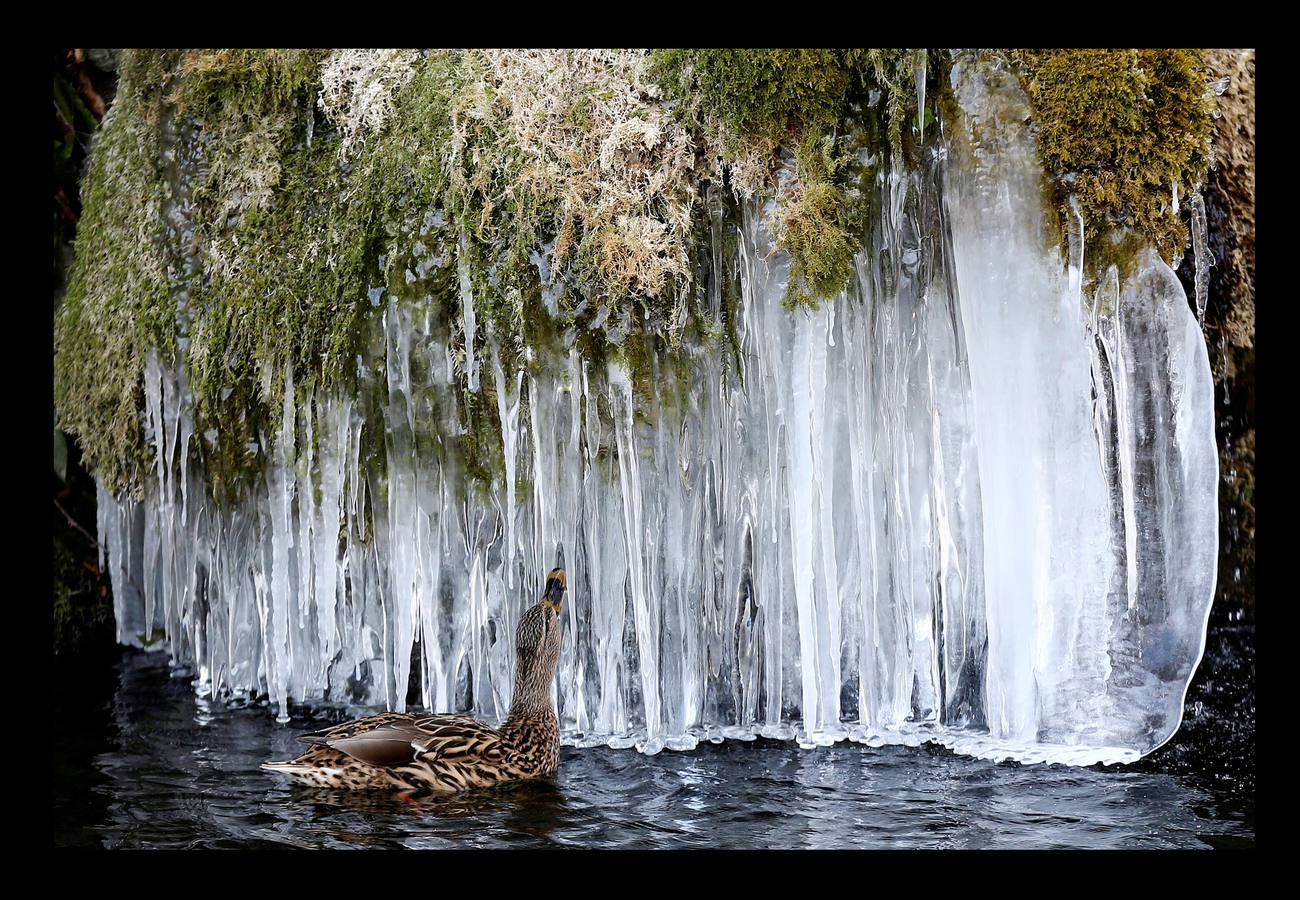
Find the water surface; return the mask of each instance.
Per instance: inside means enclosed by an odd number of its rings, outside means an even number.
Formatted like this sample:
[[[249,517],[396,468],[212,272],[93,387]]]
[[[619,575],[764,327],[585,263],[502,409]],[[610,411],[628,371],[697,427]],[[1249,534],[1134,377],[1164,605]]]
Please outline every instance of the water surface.
[[[1210,652],[1188,698],[1188,719],[1172,743],[1136,765],[1081,768],[984,762],[931,746],[871,748],[851,743],[811,750],[776,741],[705,743],[690,753],[664,752],[650,758],[630,750],[564,748],[558,779],[411,803],[385,792],[343,793],[296,786],[257,768],[262,761],[297,754],[295,735],[325,723],[324,714],[304,710],[287,726],[276,725],[272,712],[257,706],[237,708],[196,698],[188,676],[172,677],[164,656],[123,649],[108,679],[84,680],[61,691],[55,764],[55,845],[118,848],[295,847],[922,848],[1169,848],[1254,846],[1254,756],[1253,629],[1240,626],[1212,631]]]

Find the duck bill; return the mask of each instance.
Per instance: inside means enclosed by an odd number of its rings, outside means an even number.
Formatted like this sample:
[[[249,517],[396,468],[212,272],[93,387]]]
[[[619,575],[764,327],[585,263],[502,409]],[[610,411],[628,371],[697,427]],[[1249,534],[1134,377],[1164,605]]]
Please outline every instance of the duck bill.
[[[552,610],[558,615],[561,609],[563,596],[567,589],[565,573],[557,568],[548,577],[546,585],[541,602]]]

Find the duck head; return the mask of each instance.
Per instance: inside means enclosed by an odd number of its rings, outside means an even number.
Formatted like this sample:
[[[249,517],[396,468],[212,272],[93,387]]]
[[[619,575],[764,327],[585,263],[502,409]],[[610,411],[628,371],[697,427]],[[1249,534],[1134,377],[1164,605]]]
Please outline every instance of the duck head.
[[[561,608],[563,596],[567,589],[567,577],[565,571],[561,568],[555,568],[548,574],[545,588],[540,602],[548,607],[557,615]]]

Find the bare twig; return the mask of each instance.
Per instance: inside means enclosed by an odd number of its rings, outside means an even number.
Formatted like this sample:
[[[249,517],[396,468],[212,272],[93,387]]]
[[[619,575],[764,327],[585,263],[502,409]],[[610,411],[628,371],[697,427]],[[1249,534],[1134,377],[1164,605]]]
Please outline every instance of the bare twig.
[[[99,549],[108,554],[109,550],[76,521],[59,502],[57,498],[52,498],[57,509],[63,514],[69,525],[81,533]],[[134,579],[127,575],[127,583],[143,596],[143,589]],[[98,571],[96,566],[97,577],[102,577],[104,573]],[[125,568],[119,568],[119,572],[126,574]]]
[[[81,533],[97,547],[102,549],[107,550],[102,544],[73,518],[59,502],[57,498],[52,498],[56,507],[63,514],[69,525]]]
[[[78,88],[80,93],[97,121],[102,121],[106,112],[105,103],[93,86],[87,73],[82,69],[78,75]]]
[[[63,188],[59,187],[55,194],[55,203],[59,207],[60,213],[66,221],[75,226],[79,222],[79,217],[70,204]]]

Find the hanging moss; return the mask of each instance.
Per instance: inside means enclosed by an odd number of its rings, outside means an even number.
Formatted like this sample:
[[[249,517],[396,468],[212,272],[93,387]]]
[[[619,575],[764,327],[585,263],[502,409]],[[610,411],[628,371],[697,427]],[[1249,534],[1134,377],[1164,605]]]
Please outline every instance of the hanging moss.
[[[171,99],[180,113],[192,112],[201,119],[217,116],[236,115],[250,117],[275,114],[293,105],[301,93],[319,84],[319,67],[327,52],[319,50],[239,49],[188,50],[181,57],[181,78]]]
[[[894,158],[901,160],[905,152],[904,127],[917,116],[915,75],[920,59],[916,50],[892,49],[749,49],[656,50],[654,73],[687,118],[721,147],[723,158],[729,160],[734,188],[778,200],[774,230],[778,246],[791,255],[791,275],[785,304],[810,307],[843,291],[852,275],[861,210],[847,189],[863,177],[855,153],[846,151],[863,118],[878,120],[878,132],[888,135]],[[786,184],[777,178],[783,146],[794,153],[793,182]],[[755,160],[767,160],[756,167],[764,174],[754,175]]]
[[[918,56],[922,51],[911,49],[876,49],[844,50],[846,64],[854,74],[856,87],[869,97],[872,91],[880,91],[879,102],[890,148],[895,156],[901,158],[905,152],[904,125],[926,112],[916,108],[916,71],[921,62]]]
[[[219,50],[186,52],[181,58],[178,83],[169,96],[178,123],[193,129],[194,182],[182,210],[192,221],[197,272],[190,289],[189,315],[193,317],[188,361],[198,432],[216,433],[213,441],[196,445],[216,491],[229,495],[258,475],[259,457],[248,449],[279,428],[286,367],[291,365],[298,391],[334,384],[352,372],[360,306],[376,264],[365,208],[348,205],[337,152],[338,134],[323,126],[310,141],[322,51]]]
[[[163,50],[125,53],[120,89],[92,155],[76,262],[56,325],[56,397],[60,426],[80,439],[87,461],[114,491],[136,486],[148,457],[140,422],[143,363],[151,347],[170,359],[183,352],[194,395],[198,452],[215,490],[236,492],[262,469],[259,447],[278,432],[286,368],[292,368],[297,391],[355,391],[357,355],[369,353],[372,289],[426,306],[450,333],[458,383],[449,397],[431,398],[415,440],[426,441],[452,421],[465,430],[453,440],[471,477],[488,481],[504,475],[488,344],[495,345],[507,371],[542,367],[574,348],[595,368],[615,360],[629,368],[638,397],[683,404],[690,385],[688,342],[736,351],[701,313],[711,227],[701,201],[703,180],[731,186],[727,216],[735,219],[736,195],[776,200],[772,230],[792,259],[787,303],[811,306],[844,290],[870,220],[881,167],[917,162],[916,50],[804,50],[534,51]],[[1174,181],[1186,195],[1204,173],[1208,113],[1197,55],[1189,51],[1018,51],[1057,203],[1077,193],[1096,237],[1121,220],[1152,236],[1167,255],[1182,248],[1183,225],[1166,205]],[[461,276],[467,277],[478,322],[474,348],[464,346]],[[721,279],[722,317],[732,327],[735,287],[733,273]],[[468,393],[465,362],[472,353],[484,367],[481,391]]]
[[[782,142],[809,132],[833,128],[850,84],[851,72],[840,51],[824,49],[676,49],[655,51],[655,73],[678,98],[697,97],[728,129],[732,140],[756,137]]]
[[[82,188],[83,207],[67,294],[56,314],[54,390],[58,426],[79,440],[87,467],[98,472],[112,491],[135,486],[147,458],[138,412],[143,405],[142,382],[146,347],[171,347],[174,303],[160,246],[167,189],[162,174],[158,108],[176,55],[168,51],[125,52],[117,96],[93,144],[89,170]]]
[[[819,298],[833,296],[843,290],[853,272],[853,258],[859,245],[847,226],[850,212],[844,189],[836,177],[846,165],[847,159],[835,157],[831,144],[806,137],[796,157],[801,177],[795,196],[778,211],[778,230],[782,238],[782,245],[791,255],[791,265],[786,305],[815,307]]]
[[[465,269],[480,325],[476,342],[495,341],[507,368],[539,365],[574,343],[588,360],[621,359],[644,396],[684,357],[671,352],[687,333],[699,338],[696,252],[702,232],[693,137],[659,103],[646,56],[627,52],[345,51],[239,50],[134,51],[123,58],[123,90],[95,159],[77,285],[59,322],[61,420],[114,490],[136,485],[146,455],[139,418],[143,361],[152,346],[168,357],[184,346],[201,442],[194,443],[216,491],[234,493],[261,468],[258,448],[278,431],[286,369],[291,367],[298,390],[351,388],[370,288],[378,285],[437,304],[449,325],[462,319],[458,269]],[[693,64],[736,135],[784,140],[796,148],[802,181],[782,206],[782,241],[795,257],[791,300],[810,303],[841,290],[850,272],[854,244],[846,223],[845,173],[832,140],[854,97],[862,97],[890,67],[910,65],[901,51],[697,51]],[[443,249],[442,285],[402,285],[404,270],[379,272],[381,253],[393,262],[431,211],[439,211],[438,234],[418,237]],[[457,410],[472,434],[481,431],[480,403]],[[462,338],[453,327],[453,350],[462,361],[487,349],[454,346]],[[468,455],[484,460],[486,441],[465,443]],[[549,249],[549,284],[534,262]],[[558,296],[558,312],[547,312],[543,290]],[[469,467],[486,475],[494,466],[485,460]],[[179,291],[189,292],[185,310],[175,307]]]
[[[1063,216],[1070,215],[1069,196],[1077,197],[1090,233],[1090,248],[1104,249],[1096,239],[1113,225],[1127,224],[1148,237],[1166,260],[1177,260],[1186,248],[1187,232],[1182,216],[1173,210],[1171,199],[1175,186],[1185,198],[1205,180],[1214,103],[1206,88],[1207,77],[1200,50],[1014,50],[1010,57],[1023,68],[1022,82],[1033,106],[1041,159],[1053,182],[1055,198]]]

